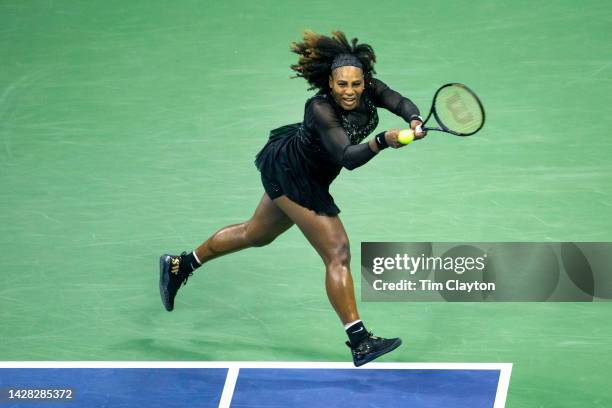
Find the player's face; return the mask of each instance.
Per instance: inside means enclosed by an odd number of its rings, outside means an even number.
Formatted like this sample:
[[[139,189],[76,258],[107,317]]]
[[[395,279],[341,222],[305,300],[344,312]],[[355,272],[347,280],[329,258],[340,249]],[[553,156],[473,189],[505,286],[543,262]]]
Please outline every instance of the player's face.
[[[335,69],[329,79],[329,84],[333,98],[344,110],[354,110],[359,104],[360,98],[365,88],[363,72],[361,68],[350,66],[345,66]]]

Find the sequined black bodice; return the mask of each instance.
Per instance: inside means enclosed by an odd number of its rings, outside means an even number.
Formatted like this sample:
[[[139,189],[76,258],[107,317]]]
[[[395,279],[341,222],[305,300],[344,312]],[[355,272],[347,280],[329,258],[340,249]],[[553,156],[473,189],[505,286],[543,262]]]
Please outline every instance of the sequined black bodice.
[[[354,118],[351,116],[353,112],[342,111],[342,109],[338,109],[342,124],[342,126],[350,140],[351,144],[356,144],[360,143],[370,134],[375,130],[378,125],[379,120],[376,107],[369,97],[365,96],[362,100],[365,110],[366,117],[365,124],[360,124],[360,118]],[[358,114],[362,115],[364,114],[359,112]]]
[[[332,133],[336,134],[335,138],[344,136],[351,145],[358,145],[378,127],[379,120],[375,104],[367,93],[362,94],[358,107],[350,111],[343,110],[334,100],[330,93],[320,93],[310,98],[306,103],[304,121],[300,127],[300,140],[307,157],[318,163],[330,161],[329,149],[325,149],[326,141],[328,146],[331,138],[333,144],[338,145],[345,143],[340,140],[334,141],[334,137],[320,128],[335,129]]]

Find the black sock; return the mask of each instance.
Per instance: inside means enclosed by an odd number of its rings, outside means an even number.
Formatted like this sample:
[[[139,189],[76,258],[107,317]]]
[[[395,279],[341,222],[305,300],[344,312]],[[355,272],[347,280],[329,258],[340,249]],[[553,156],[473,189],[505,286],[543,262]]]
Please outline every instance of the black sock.
[[[183,271],[187,273],[195,271],[195,270],[201,266],[201,265],[196,259],[192,251],[181,258],[180,267]]]
[[[363,322],[359,321],[348,328],[346,330],[349,340],[351,347],[356,347],[361,341],[369,336],[369,334],[364,326]]]

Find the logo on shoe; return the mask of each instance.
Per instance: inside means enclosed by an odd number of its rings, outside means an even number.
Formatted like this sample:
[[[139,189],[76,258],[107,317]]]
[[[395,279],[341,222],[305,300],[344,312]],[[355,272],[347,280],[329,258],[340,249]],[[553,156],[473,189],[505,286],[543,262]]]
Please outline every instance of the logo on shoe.
[[[179,268],[179,264],[180,262],[178,258],[171,258],[172,267],[171,269],[171,273],[178,275]]]

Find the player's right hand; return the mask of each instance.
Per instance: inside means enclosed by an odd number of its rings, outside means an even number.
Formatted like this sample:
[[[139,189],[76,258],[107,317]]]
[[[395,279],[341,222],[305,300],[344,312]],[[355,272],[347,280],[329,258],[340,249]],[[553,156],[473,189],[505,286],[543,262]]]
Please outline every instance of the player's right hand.
[[[417,119],[415,119],[411,121],[410,126],[411,128],[414,132],[414,139],[417,140],[424,138],[427,134],[427,131],[419,130],[419,126],[423,125],[422,121]]]

